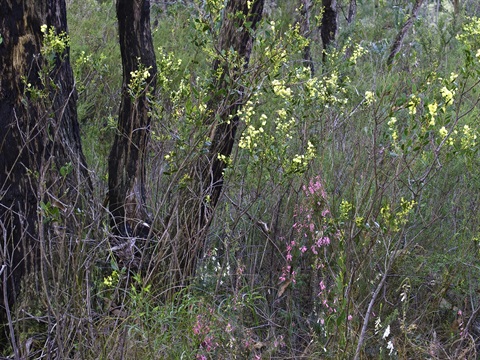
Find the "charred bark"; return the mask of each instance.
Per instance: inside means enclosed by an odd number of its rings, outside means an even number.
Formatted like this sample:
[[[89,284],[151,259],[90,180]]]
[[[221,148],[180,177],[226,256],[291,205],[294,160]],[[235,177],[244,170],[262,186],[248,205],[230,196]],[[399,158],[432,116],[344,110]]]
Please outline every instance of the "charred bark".
[[[118,118],[118,128],[108,160],[109,175],[108,186],[108,200],[115,247],[122,250],[121,259],[127,261],[133,260],[133,237],[147,237],[150,222],[146,204],[145,177],[145,159],[149,136],[151,118],[150,114],[149,95],[154,93],[156,82],[156,65],[150,25],[150,2],[146,0],[118,0],[116,8],[117,12],[120,45],[123,69],[122,97]]]
[[[0,27],[4,41],[0,46],[0,229],[1,242],[0,263],[3,270],[0,280],[0,322],[5,323],[7,309],[11,308],[19,291],[22,276],[35,269],[43,243],[39,233],[44,225],[38,210],[41,203],[48,203],[53,207],[66,209],[79,206],[82,190],[87,197],[91,186],[81,146],[76,108],[77,95],[74,86],[73,72],[70,65],[68,47],[61,53],[52,53],[49,60],[41,56],[42,37],[41,26],[53,27],[57,34],[67,31],[65,0],[42,0],[25,2],[3,2],[0,17]],[[0,348],[7,342],[0,340]]]
[[[239,123],[238,111],[247,100],[244,88],[240,79],[247,69],[253,46],[254,33],[262,17],[264,0],[256,0],[252,2],[244,0],[229,0],[226,5],[217,48],[223,54],[213,61],[212,72],[214,79],[212,86],[214,92],[207,106],[208,116],[204,122],[205,127],[209,129],[211,144],[206,154],[200,155],[190,173],[191,185],[180,194],[177,202],[171,212],[172,216],[169,227],[173,228],[162,241],[162,251],[157,258],[156,273],[165,277],[159,281],[166,286],[170,286],[170,295],[178,289],[187,285],[194,275],[198,258],[202,255],[205,239],[223,188],[223,175],[226,165],[219,157],[219,155],[229,158],[236,140],[236,133]]]
[[[323,61],[326,62],[327,52],[328,48],[334,44],[336,37],[338,28],[337,21],[337,7],[336,0],[322,0],[323,8],[323,12],[321,28],[321,35],[323,47]]]

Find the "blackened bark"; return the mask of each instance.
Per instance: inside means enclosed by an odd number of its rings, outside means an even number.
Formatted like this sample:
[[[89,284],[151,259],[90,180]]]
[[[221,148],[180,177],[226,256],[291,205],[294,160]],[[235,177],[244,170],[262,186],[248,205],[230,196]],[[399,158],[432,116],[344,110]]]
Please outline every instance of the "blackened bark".
[[[118,128],[108,161],[109,171],[109,188],[108,197],[112,228],[117,241],[125,243],[130,241],[128,248],[118,243],[114,244],[124,252],[118,256],[125,258],[132,256],[133,246],[131,239],[136,236],[145,236],[148,231],[149,216],[146,207],[145,176],[145,160],[151,122],[149,100],[149,93],[154,94],[156,82],[156,65],[150,25],[150,2],[146,0],[117,0],[117,13],[123,72],[122,99],[119,111]],[[143,81],[139,88],[132,89],[132,81]],[[143,77],[146,70],[147,76]]]
[[[404,24],[399,32],[396,37],[391,47],[390,53],[387,61],[387,65],[392,65],[394,59],[400,50],[404,40],[408,32],[413,25],[414,22],[417,17],[422,4],[424,0],[416,0],[415,4],[413,8],[410,16]]]
[[[169,224],[172,229],[169,237],[163,240],[163,252],[157,260],[158,274],[168,274],[161,282],[175,291],[188,284],[195,274],[197,261],[203,250],[206,235],[223,188],[223,175],[226,165],[219,157],[220,155],[228,158],[231,154],[236,138],[236,132],[239,125],[238,111],[246,101],[245,90],[240,79],[247,69],[253,46],[254,33],[262,17],[264,0],[256,0],[252,2],[245,0],[229,0],[226,5],[217,48],[224,54],[233,52],[236,56],[236,61],[227,60],[223,55],[214,60],[212,75],[215,79],[212,88],[216,90],[207,104],[208,117],[203,124],[209,128],[211,144],[207,153],[200,156],[190,175],[193,184],[179,196],[178,201],[171,213],[175,223]]]
[[[327,53],[328,48],[334,44],[337,33],[337,27],[338,29],[337,20],[337,7],[336,0],[322,0],[323,8],[323,12],[321,28],[321,35],[323,47],[323,61],[327,60],[326,59]]]
[[[48,202],[56,206],[78,206],[79,193],[83,190],[87,197],[91,187],[81,146],[76,109],[77,95],[74,86],[73,74],[69,60],[69,48],[62,54],[54,54],[54,62],[46,61],[40,54],[42,40],[41,25],[55,28],[56,33],[67,32],[65,0],[41,0],[27,2],[15,1],[2,2],[0,17],[0,26],[3,42],[0,46],[0,232],[1,239],[0,266],[4,266],[0,282],[0,322],[5,323],[6,307],[11,307],[20,289],[20,282],[24,274],[33,270],[40,252],[39,227],[44,226],[39,219],[38,210],[40,202]],[[68,164],[71,171],[60,175],[60,169]],[[8,343],[0,339],[0,348]],[[40,97],[33,96],[34,92],[41,93]]]

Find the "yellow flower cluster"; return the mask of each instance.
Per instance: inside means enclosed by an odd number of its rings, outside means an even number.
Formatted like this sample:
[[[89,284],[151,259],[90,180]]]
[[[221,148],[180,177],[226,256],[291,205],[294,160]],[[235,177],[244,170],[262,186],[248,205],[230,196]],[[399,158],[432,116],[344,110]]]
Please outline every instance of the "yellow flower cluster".
[[[440,89],[440,91],[442,96],[445,102],[446,107],[447,106],[453,104],[453,99],[455,94],[455,90],[450,90],[445,86]],[[445,110],[445,107],[444,108]]]
[[[302,172],[306,171],[309,162],[315,158],[316,153],[315,149],[313,145],[310,141],[308,141],[307,148],[305,154],[297,154],[293,156],[292,161],[288,170],[289,173],[295,173]]]
[[[291,99],[292,97],[292,91],[290,87],[285,86],[285,81],[283,80],[273,80],[272,83],[273,90],[275,94],[276,95],[281,97],[285,99]]]
[[[397,127],[396,124],[397,120],[395,117],[391,117],[387,124],[389,127],[389,131],[394,142],[396,142],[398,139]]]
[[[370,91],[366,91],[364,96],[365,100],[365,104],[368,105],[369,105],[375,102],[375,96],[374,92]]]
[[[428,125],[430,126],[434,126],[435,124],[435,119],[437,115],[437,112],[438,104],[435,102],[432,103],[427,105],[428,111],[429,122]]]
[[[439,130],[439,134],[442,139],[443,139],[448,135],[448,131],[445,126],[442,126]]]
[[[346,200],[342,200],[340,204],[339,211],[340,209],[340,219],[344,219],[344,220],[349,218],[349,214],[353,209],[353,205],[349,202]]]
[[[390,229],[394,232],[400,231],[400,226],[405,225],[408,221],[408,217],[413,210],[416,204],[417,204],[415,200],[409,200],[411,201],[406,200],[402,197],[400,201],[400,210],[393,214],[388,204],[384,206],[380,209],[380,213],[384,220],[390,225]]]
[[[162,48],[158,48],[157,65],[157,83],[159,87],[165,88],[169,88],[169,85],[173,82],[172,75],[178,73],[181,67],[182,61],[179,57],[177,60],[172,52],[166,53]]]
[[[45,24],[42,24],[40,29],[43,34],[43,39],[41,53],[44,57],[49,58],[49,55],[54,54],[62,55],[65,51],[65,49],[69,46],[70,38],[64,31],[56,35],[55,29],[52,25],[50,28]]]
[[[259,144],[262,140],[261,138],[265,131],[264,127],[267,123],[268,118],[264,113],[260,117],[260,126],[256,127],[252,124],[252,116],[255,115],[254,106],[253,102],[250,99],[245,106],[245,111],[239,111],[238,115],[242,117],[246,125],[246,127],[239,141],[239,147],[243,149],[247,149],[251,151],[257,148]]]
[[[139,63],[139,67],[137,70],[130,72],[130,81],[128,85],[129,92],[131,96],[135,97],[144,90],[146,89],[147,79],[151,76],[150,71],[152,67],[145,68],[143,64]]]
[[[368,50],[367,50],[360,45],[357,44],[354,48],[352,54],[352,55],[349,60],[354,64],[356,64],[358,59],[365,54],[368,53]]]
[[[119,280],[119,273],[115,270],[114,270],[111,275],[108,276],[104,278],[103,283],[105,286],[110,287],[116,286]]]
[[[418,106],[420,102],[420,98],[419,98],[415,95],[411,95],[410,100],[407,106],[410,115],[415,115],[417,111],[417,106]]]
[[[466,150],[467,149],[474,148],[476,145],[477,134],[476,133],[469,125],[464,125],[463,130],[462,128],[463,134],[463,135],[461,139],[461,145],[462,149]]]

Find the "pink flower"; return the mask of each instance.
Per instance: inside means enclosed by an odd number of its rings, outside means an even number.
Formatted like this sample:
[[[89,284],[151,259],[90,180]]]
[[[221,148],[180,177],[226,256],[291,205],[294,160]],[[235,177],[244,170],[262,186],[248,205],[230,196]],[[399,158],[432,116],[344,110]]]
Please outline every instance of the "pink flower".
[[[326,289],[326,287],[323,281],[324,280],[320,281],[319,286],[320,290],[322,291]]]

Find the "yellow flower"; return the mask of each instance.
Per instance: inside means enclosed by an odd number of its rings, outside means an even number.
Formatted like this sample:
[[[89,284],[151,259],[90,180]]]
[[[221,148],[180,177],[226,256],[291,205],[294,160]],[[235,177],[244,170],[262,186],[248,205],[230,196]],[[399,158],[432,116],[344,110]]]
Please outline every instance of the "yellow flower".
[[[445,127],[444,125],[439,131],[439,135],[443,138],[445,138],[448,134],[448,132],[446,128]]]
[[[42,24],[44,25],[41,25],[40,29],[42,33],[46,33],[47,32],[47,28],[48,28],[46,24]]]
[[[371,91],[366,91],[365,94],[365,99],[367,106],[375,101],[375,94]]]
[[[445,101],[445,105],[449,105],[453,103],[453,100],[454,92],[450,90],[446,87],[444,86],[440,91]]]
[[[417,106],[419,103],[420,99],[418,98],[414,95],[412,95],[407,107],[408,107],[410,116],[411,115],[415,115],[417,110],[416,111]]]
[[[429,114],[433,117],[437,115],[437,110],[438,106],[436,102],[432,103],[434,104],[430,104],[427,106],[429,111]]]

